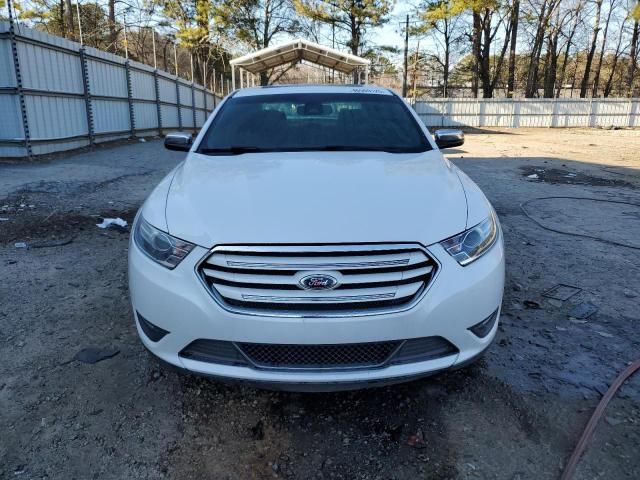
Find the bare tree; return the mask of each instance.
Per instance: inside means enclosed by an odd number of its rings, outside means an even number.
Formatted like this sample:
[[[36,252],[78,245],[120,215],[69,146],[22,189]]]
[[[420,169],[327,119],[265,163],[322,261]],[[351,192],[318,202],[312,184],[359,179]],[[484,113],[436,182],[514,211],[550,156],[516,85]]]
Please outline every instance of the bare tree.
[[[640,29],[639,20],[635,18],[630,48],[630,57],[628,71],[626,81],[628,88],[628,93],[631,98],[634,94],[634,86],[635,72],[637,67],[638,45],[640,38]]]
[[[544,98],[554,98],[555,86],[557,82],[558,64],[558,59],[561,51],[560,38],[566,24],[571,17],[572,9],[566,9],[563,11],[557,6],[555,18],[548,31],[547,50],[544,66],[544,81],[543,86],[544,94]],[[567,39],[566,43],[569,44],[571,40]]]
[[[601,28],[600,25],[601,13],[603,0],[595,0],[596,10],[590,50],[587,55],[585,69],[581,83],[580,94],[580,98],[585,98],[591,73],[591,68],[596,48],[598,36]]]
[[[492,98],[498,80],[509,44],[512,25],[510,21],[505,22],[505,18],[511,18],[510,8],[501,9],[499,3],[485,0],[481,0],[477,2],[471,2],[472,26],[471,36],[472,44],[472,91],[475,98],[478,94],[478,89],[481,82],[484,98]],[[498,37],[498,32],[502,32],[502,45],[497,56],[491,54],[493,43]],[[491,64],[493,57],[494,63],[494,69]]]
[[[108,0],[108,21],[110,46],[110,50],[115,53],[117,53],[117,34],[118,36],[117,27],[115,9],[115,0]]]
[[[606,18],[601,48],[596,69],[595,70],[592,91],[592,97],[596,97],[599,87],[600,75],[607,42],[607,37],[612,14],[616,6],[616,0],[610,0],[609,7]]]
[[[436,53],[426,55],[439,66],[442,72],[443,97],[449,96],[449,80],[454,46],[462,40],[462,16],[458,5],[449,0],[427,1],[419,7],[418,16],[420,20],[417,26],[411,30],[411,35],[427,35],[434,42]]]
[[[538,89],[538,76],[541,54],[550,20],[560,0],[543,0],[539,7],[533,43],[530,55],[529,65],[525,93],[525,97],[533,97],[537,95]]]
[[[72,7],[71,0],[65,0],[66,8],[66,25],[67,33],[69,38],[72,38],[74,30],[73,13]]]
[[[618,38],[615,51],[613,55],[612,62],[610,68],[609,75],[604,87],[603,94],[604,98],[609,97],[613,87],[613,80],[619,60],[622,49],[622,43],[624,35],[625,30],[625,26],[629,17],[625,16],[620,26]]]
[[[514,0],[511,12],[511,32],[510,47],[508,71],[507,90],[507,98],[513,98],[515,83],[516,52],[518,29],[520,10],[520,0]]]
[[[565,82],[567,67],[569,60],[570,53],[574,38],[581,20],[581,15],[583,10],[584,0],[579,0],[575,6],[575,8],[570,9],[570,15],[573,19],[568,35],[566,35],[566,41],[562,64],[559,75],[559,80],[557,81],[556,98],[558,98]]]

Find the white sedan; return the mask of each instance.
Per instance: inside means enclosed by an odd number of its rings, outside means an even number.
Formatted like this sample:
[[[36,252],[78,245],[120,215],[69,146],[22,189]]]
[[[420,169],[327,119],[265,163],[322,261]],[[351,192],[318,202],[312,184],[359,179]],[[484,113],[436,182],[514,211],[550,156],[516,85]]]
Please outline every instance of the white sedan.
[[[400,382],[470,363],[488,348],[496,334],[504,285],[504,250],[500,226],[493,208],[475,183],[442,156],[440,148],[459,146],[464,141],[461,131],[441,131],[433,138],[416,115],[399,96],[384,88],[353,86],[284,86],[246,89],[231,93],[215,110],[195,140],[183,133],[166,136],[165,147],[189,152],[184,160],[157,186],[141,208],[134,223],[129,256],[129,284],[138,333],[145,346],[161,360],[189,371],[222,379],[246,381],[269,388],[301,390],[339,390]]]

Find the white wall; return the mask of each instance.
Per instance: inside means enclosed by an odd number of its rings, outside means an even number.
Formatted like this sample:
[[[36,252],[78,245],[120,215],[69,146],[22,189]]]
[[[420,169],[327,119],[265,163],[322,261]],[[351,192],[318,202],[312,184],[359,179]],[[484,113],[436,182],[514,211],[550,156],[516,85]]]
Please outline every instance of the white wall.
[[[458,126],[481,127],[606,127],[610,126],[627,127],[640,127],[640,98],[574,99],[470,99],[451,98],[453,99],[432,99],[416,102],[414,108],[427,127],[451,127]]]

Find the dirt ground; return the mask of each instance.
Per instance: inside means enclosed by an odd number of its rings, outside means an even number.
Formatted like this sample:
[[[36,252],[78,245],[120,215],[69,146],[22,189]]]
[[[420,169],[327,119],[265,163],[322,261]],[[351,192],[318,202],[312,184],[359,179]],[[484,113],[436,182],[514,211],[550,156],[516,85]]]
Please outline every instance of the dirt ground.
[[[596,404],[619,371],[640,356],[640,131],[522,129],[509,131],[476,131],[467,135],[467,144],[447,155],[484,189],[497,210],[504,230],[507,252],[507,282],[499,335],[485,358],[471,367],[403,385],[372,390],[331,394],[298,394],[262,391],[180,374],[159,365],[138,342],[129,305],[126,274],[127,232],[97,229],[100,217],[121,217],[129,221],[152,188],[184,155],[163,150],[160,142],[134,143],[28,163],[0,162],[0,479],[131,479],[136,478],[207,479],[328,478],[339,479],[556,479]],[[576,475],[580,479],[640,479],[640,373],[624,385],[606,412]],[[91,347],[112,348],[116,355],[93,365],[73,360],[77,351]],[[577,287],[578,293],[563,301],[542,296],[558,283]],[[599,309],[586,319],[579,319],[573,308],[588,301]],[[425,440],[416,445],[408,439],[416,434]]]

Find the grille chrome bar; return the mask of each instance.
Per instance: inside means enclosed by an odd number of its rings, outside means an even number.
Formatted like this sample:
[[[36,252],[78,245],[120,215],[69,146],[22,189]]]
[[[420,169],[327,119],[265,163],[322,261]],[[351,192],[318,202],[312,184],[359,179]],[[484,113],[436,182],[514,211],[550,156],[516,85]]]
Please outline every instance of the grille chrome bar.
[[[213,249],[196,268],[201,279],[215,299],[226,309],[238,313],[264,315],[305,316],[309,317],[366,315],[399,311],[410,307],[426,289],[437,271],[437,264],[420,245],[412,244],[373,245],[283,246],[221,246]],[[308,275],[327,275],[335,280],[331,289],[304,289],[300,282]]]
[[[382,293],[380,294],[359,295],[345,296],[327,296],[323,297],[317,296],[300,297],[286,296],[279,297],[275,296],[247,295],[242,294],[243,300],[256,301],[278,302],[297,303],[329,303],[352,302],[361,302],[374,300],[389,299],[395,296],[393,293]]]
[[[291,285],[296,275],[261,275],[238,273],[234,273],[213,269],[203,268],[203,273],[212,279],[215,284],[216,280],[223,280],[228,282],[252,284],[289,285]],[[368,283],[376,283],[398,281],[410,279],[426,275],[433,270],[432,265],[411,270],[407,270],[403,272],[386,272],[374,274],[346,274],[342,275],[341,284],[344,285]]]
[[[331,302],[333,298],[335,302],[370,300],[380,298],[403,298],[415,294],[422,285],[422,281],[406,285],[377,288],[354,289],[342,290],[338,289],[330,291],[294,290],[276,290],[229,287],[225,285],[216,284],[214,280],[213,285],[223,297],[235,300],[241,300],[243,299],[255,301],[265,297],[268,301],[275,301],[296,303],[315,302],[324,301]],[[272,298],[279,298],[282,300],[268,300]]]
[[[207,259],[206,263],[213,266],[234,267],[248,269],[284,269],[288,270],[295,269],[320,270],[325,269],[353,269],[375,267],[379,268],[408,265],[418,263],[420,257],[413,252],[408,251],[401,254],[380,254],[364,256],[353,256],[338,254],[333,258],[311,256],[307,257],[294,256],[287,258],[280,256],[257,256],[226,254],[213,255]]]

